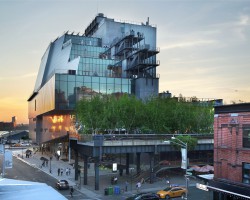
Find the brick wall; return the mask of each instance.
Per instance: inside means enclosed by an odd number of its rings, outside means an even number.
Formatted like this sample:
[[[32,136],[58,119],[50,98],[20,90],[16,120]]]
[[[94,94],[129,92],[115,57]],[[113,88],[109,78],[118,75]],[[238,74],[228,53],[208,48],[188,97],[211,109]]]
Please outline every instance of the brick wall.
[[[242,182],[242,163],[245,162],[250,163],[250,148],[243,148],[242,143],[243,145],[243,135],[242,126],[248,124],[250,125],[250,112],[243,112],[235,113],[219,113],[215,114],[214,121],[214,178],[221,178],[229,180],[235,182]]]

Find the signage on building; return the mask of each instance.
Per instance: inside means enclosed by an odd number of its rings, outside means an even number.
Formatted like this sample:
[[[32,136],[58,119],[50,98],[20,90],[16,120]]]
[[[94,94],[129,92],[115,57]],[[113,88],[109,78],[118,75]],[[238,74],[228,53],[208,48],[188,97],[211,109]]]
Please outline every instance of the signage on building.
[[[181,148],[182,159],[181,168],[183,169],[187,169],[187,149],[185,148]]]
[[[5,151],[5,168],[12,168],[13,162],[12,155],[12,151]]]
[[[117,172],[117,163],[113,163],[112,167],[112,171],[115,172]]]

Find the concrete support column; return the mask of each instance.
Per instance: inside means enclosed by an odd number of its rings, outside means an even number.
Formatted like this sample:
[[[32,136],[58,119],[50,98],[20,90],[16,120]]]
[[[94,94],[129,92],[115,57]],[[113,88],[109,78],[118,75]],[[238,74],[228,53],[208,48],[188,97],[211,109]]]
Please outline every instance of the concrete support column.
[[[75,161],[74,165],[75,169],[75,179],[77,182],[78,178],[78,174],[79,176],[78,171],[79,171],[78,166],[78,151],[76,150],[74,150],[75,154]]]
[[[71,161],[71,152],[70,143],[69,141],[68,154],[68,162],[70,165]]]
[[[154,181],[155,172],[154,171],[154,153],[149,153],[150,155],[150,183],[152,184]]]
[[[141,153],[136,153],[136,172],[139,173],[141,169],[140,168],[140,157]]]
[[[88,156],[84,156],[84,185],[87,185],[87,179],[88,165]]]
[[[126,175],[129,175],[129,158],[130,154],[128,153],[126,153]]]
[[[99,190],[99,165],[100,161],[99,157],[96,157],[95,164],[95,190]]]

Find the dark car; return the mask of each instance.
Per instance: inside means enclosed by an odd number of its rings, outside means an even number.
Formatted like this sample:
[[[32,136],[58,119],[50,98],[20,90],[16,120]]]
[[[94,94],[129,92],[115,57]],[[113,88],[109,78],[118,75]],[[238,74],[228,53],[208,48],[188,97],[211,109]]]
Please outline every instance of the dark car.
[[[69,184],[67,180],[58,180],[56,183],[56,188],[60,190],[68,190],[69,188]]]
[[[160,199],[156,193],[139,193],[132,196],[125,199],[127,200],[158,200]]]

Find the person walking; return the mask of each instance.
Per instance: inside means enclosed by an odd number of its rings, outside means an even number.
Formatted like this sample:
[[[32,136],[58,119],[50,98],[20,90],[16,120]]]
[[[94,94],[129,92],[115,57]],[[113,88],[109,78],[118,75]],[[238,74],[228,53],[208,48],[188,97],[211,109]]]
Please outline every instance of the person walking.
[[[125,190],[127,193],[128,189],[128,182],[126,180],[125,185]]]
[[[60,168],[58,168],[58,177],[60,174]]]
[[[63,176],[63,168],[61,168],[60,173],[61,171],[61,176]]]
[[[136,186],[137,190],[137,192],[139,192],[141,187],[141,182],[137,182]]]
[[[74,191],[73,187],[71,187],[70,192],[71,197],[73,197],[73,193]]]

